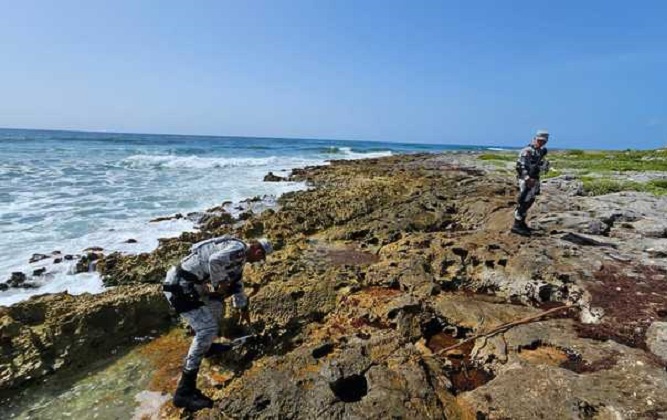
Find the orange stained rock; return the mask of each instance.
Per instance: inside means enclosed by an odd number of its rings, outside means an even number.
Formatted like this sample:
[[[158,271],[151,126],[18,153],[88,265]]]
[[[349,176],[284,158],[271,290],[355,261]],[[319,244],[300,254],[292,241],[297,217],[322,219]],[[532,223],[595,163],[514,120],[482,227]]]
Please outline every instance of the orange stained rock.
[[[140,353],[150,361],[153,366],[154,371],[149,384],[149,389],[153,391],[166,392],[172,392],[176,386],[183,364],[183,358],[187,351],[190,344],[188,339],[184,335],[182,329],[174,329],[169,333],[150,342],[140,349]]]
[[[552,346],[539,346],[535,349],[523,349],[518,355],[521,359],[533,364],[544,364],[554,366],[559,366],[568,360],[567,354],[562,350]]]

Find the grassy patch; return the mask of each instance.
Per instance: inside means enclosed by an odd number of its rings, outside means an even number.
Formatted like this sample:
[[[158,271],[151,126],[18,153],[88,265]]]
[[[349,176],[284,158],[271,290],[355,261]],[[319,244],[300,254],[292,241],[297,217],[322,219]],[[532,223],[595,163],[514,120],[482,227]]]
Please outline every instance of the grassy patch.
[[[632,181],[617,180],[604,178],[583,177],[582,180],[585,194],[594,196],[607,194],[624,191],[635,191],[648,192],[657,195],[667,195],[667,180],[653,180],[645,183]]]
[[[563,173],[563,172],[557,169],[553,169],[552,167],[547,173],[542,175],[541,178],[543,179],[554,178],[564,174]]]
[[[655,150],[595,151],[572,150],[562,151],[551,151],[547,157],[551,164],[562,170],[571,170],[591,172],[662,171],[667,171],[667,150]],[[478,156],[479,160],[509,162],[517,160],[517,153],[499,152],[497,153],[483,153]]]
[[[624,191],[635,191],[648,192],[657,195],[667,195],[667,179],[658,179],[647,182],[641,182],[617,179],[617,176],[605,176],[620,172],[641,172],[648,171],[667,172],[667,149],[655,150],[627,150],[623,151],[588,151],[580,150],[552,151],[546,156],[551,164],[551,170],[542,176],[543,179],[552,178],[569,173],[581,178],[585,194],[590,195],[600,195]],[[518,157],[516,153],[499,152],[479,154],[478,158],[500,167],[507,167],[507,162],[515,162]]]
[[[633,151],[634,150],[618,151],[591,151],[571,150],[569,151],[551,153],[548,157],[552,163],[560,168],[583,170],[590,172],[605,172],[618,171],[622,172],[631,171],[667,171],[667,150]]]

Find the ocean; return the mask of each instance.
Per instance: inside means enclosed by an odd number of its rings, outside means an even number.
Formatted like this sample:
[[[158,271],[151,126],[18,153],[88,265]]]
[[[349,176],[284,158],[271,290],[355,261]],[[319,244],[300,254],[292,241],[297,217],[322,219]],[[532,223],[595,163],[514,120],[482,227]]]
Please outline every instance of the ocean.
[[[480,150],[486,147],[360,141],[128,134],[38,130],[0,129],[0,283],[9,279],[12,272],[24,272],[36,288],[13,288],[0,292],[0,305],[10,305],[36,294],[66,291],[72,294],[103,292],[102,281],[95,272],[73,274],[73,261],[52,262],[57,255],[80,254],[88,247],[102,247],[104,252],[119,251],[129,253],[149,252],[157,246],[158,238],[178,236],[182,232],[194,229],[193,223],[186,219],[149,222],[154,218],[204,210],[227,201],[236,203],[257,196],[264,197],[270,203],[285,192],[306,188],[304,184],[291,182],[263,182],[263,178],[269,171],[285,177],[293,168],[325,164],[332,159],[354,159],[378,157],[402,153],[437,152],[456,150]],[[28,263],[33,254],[56,255],[44,260]],[[46,268],[45,273],[32,275],[41,268]]]

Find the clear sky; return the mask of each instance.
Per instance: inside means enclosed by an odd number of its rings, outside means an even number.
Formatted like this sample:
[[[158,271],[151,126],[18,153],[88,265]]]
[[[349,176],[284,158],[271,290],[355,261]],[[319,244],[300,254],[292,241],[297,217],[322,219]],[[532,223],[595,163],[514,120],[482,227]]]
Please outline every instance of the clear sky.
[[[520,145],[528,141],[535,129],[546,128],[552,132],[551,147],[598,148],[649,148],[667,145],[667,1],[566,0],[448,1],[277,1],[60,1],[0,0],[0,127],[52,128],[131,132],[375,140],[438,143]]]

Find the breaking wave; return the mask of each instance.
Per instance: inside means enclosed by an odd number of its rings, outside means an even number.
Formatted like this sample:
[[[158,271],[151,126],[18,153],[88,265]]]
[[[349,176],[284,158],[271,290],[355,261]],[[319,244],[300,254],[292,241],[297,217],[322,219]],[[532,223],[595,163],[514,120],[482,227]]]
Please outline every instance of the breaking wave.
[[[369,152],[357,152],[353,151],[351,147],[341,147],[340,150],[343,159],[357,159],[376,158],[389,156],[393,155],[392,151],[387,150],[383,151]]]
[[[278,158],[274,156],[263,158],[236,158],[214,157],[182,156],[172,155],[133,155],[123,159],[121,165],[130,168],[157,168],[180,169],[198,169],[221,168],[248,167],[259,167],[273,164],[277,162]]]

